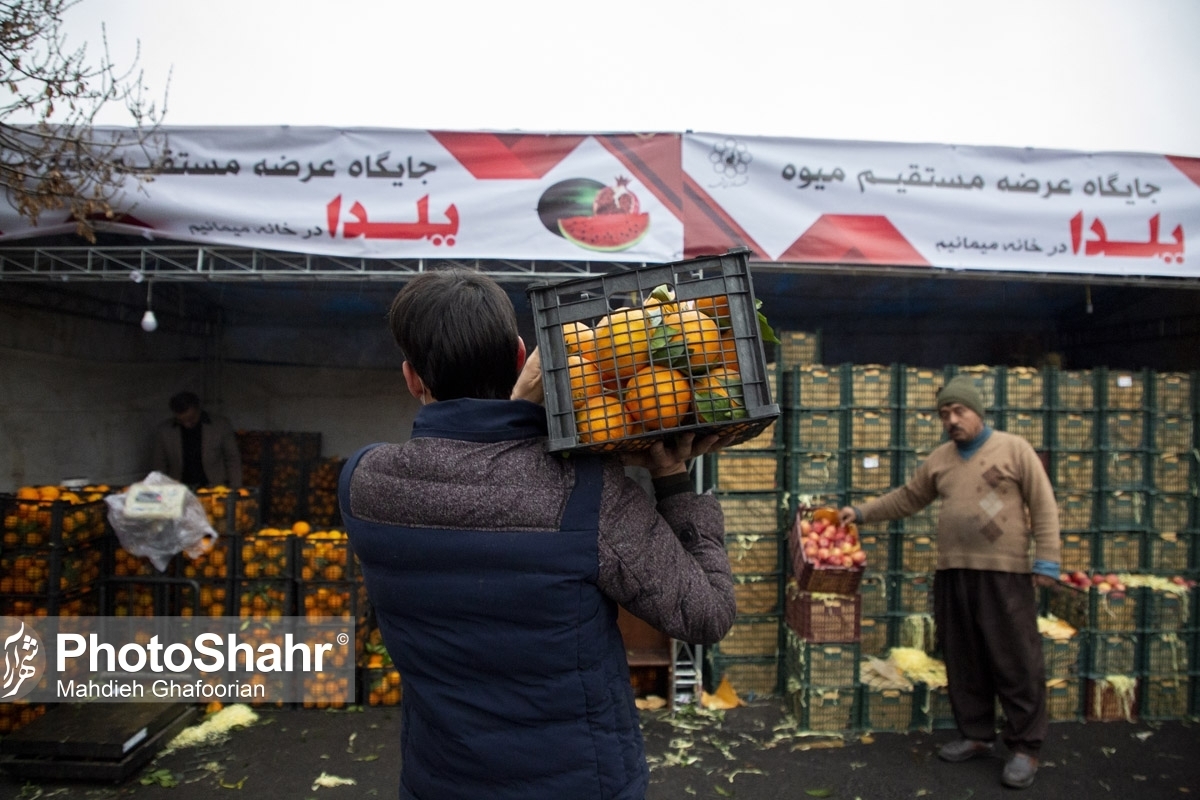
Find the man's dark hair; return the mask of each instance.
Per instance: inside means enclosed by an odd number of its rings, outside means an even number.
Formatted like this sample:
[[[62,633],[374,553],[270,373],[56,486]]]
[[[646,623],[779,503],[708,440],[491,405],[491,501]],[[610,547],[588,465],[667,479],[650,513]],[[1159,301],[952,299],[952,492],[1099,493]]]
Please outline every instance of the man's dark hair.
[[[457,268],[423,273],[412,280],[396,295],[389,312],[389,322],[393,335],[405,358],[437,401],[461,398],[509,399],[518,375],[516,358],[519,337],[516,316],[511,300],[497,283],[481,273]]]
[[[184,391],[176,394],[169,399],[169,409],[175,414],[180,414],[190,409],[200,407],[200,399],[195,393],[188,391]]]

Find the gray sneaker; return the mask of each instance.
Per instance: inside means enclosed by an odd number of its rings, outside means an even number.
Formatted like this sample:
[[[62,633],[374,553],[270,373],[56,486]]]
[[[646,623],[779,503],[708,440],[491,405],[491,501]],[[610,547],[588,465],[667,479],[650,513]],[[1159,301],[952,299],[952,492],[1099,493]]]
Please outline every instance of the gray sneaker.
[[[1007,763],[1002,773],[1001,780],[1002,784],[1007,787],[1021,789],[1031,786],[1034,781],[1038,766],[1038,758],[1024,753],[1016,753]]]
[[[980,757],[991,756],[994,751],[993,743],[976,740],[960,739],[945,745],[939,749],[938,754],[939,758],[948,762],[961,762]]]

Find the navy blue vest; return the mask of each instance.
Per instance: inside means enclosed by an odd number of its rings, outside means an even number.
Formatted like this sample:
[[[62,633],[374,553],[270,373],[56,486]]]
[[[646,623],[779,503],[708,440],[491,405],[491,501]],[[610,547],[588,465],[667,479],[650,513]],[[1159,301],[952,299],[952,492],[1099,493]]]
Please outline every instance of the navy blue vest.
[[[576,459],[576,481],[558,532],[426,529],[371,523],[350,515],[349,478],[366,448],[348,461],[341,476],[340,501],[351,544],[362,565],[366,585],[386,645],[403,678],[401,737],[402,769],[400,797],[405,800],[490,799],[536,800],[643,799],[649,779],[623,643],[616,623],[617,605],[598,590],[598,522],[602,476],[602,463],[593,457]]]

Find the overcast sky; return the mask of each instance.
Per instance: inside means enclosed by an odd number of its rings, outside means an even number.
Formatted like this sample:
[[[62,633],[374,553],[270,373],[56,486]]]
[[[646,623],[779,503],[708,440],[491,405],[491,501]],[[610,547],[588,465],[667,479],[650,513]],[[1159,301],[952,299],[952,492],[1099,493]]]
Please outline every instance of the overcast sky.
[[[117,64],[129,64],[139,40],[146,85],[161,97],[170,71],[167,125],[308,125],[535,131],[700,131],[806,138],[1015,146],[1094,151],[1127,151],[1200,156],[1200,0],[611,0],[589,3],[572,0],[199,0],[84,0],[67,16],[69,41],[98,47],[101,21],[107,25],[110,50]],[[101,117],[100,124],[129,124],[115,107]]]

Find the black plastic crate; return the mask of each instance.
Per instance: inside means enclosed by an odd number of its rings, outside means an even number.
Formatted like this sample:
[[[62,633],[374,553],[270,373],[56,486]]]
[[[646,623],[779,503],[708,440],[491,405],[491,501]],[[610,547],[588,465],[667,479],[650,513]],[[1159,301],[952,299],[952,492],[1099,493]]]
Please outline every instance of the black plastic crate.
[[[1151,433],[1149,437],[1150,446],[1159,451],[1183,453],[1187,453],[1193,449],[1195,432],[1192,414],[1179,413],[1177,414],[1153,414],[1150,418]]]
[[[919,726],[915,713],[915,705],[916,691],[915,687],[906,688],[894,687],[874,687],[865,684],[861,688],[861,698],[860,725],[864,730],[881,732],[907,732]]]
[[[1140,640],[1138,634],[1126,633],[1110,633],[1094,632],[1089,635],[1087,645],[1087,674],[1095,676],[1123,675],[1130,676],[1135,674],[1138,666],[1140,647]]]
[[[899,551],[899,562],[897,566],[900,571],[911,574],[931,574],[937,569],[937,538],[936,534],[903,533],[897,535]]]
[[[1066,409],[1054,411],[1051,415],[1051,433],[1050,446],[1056,449],[1075,451],[1088,451],[1098,445],[1096,412]]]
[[[236,489],[224,487],[203,487],[195,490],[195,494],[205,511],[211,526],[221,536],[247,535],[260,528],[262,523],[262,506],[259,487],[255,486]]]
[[[1023,409],[1038,410],[1046,407],[1046,382],[1044,373],[1033,367],[1009,367],[1004,370],[1003,378],[1004,392],[1003,405],[1009,409]]]
[[[0,545],[5,551],[14,548],[77,547],[102,539],[106,533],[107,505],[103,499],[90,501],[40,500],[9,494],[0,494],[0,517],[3,521],[3,533]]]
[[[845,413],[836,409],[819,409],[815,410],[794,410],[789,413],[789,446],[793,451],[822,453],[836,453],[845,446],[846,438],[843,429]]]
[[[1198,484],[1197,470],[1198,464],[1196,455],[1192,452],[1153,452],[1149,454],[1150,468],[1150,483],[1156,491],[1167,493],[1189,493],[1196,489]]]
[[[885,410],[898,405],[898,394],[897,390],[898,368],[888,365],[868,364],[870,365],[851,365],[850,370],[850,377],[848,403],[851,407],[868,409]]]
[[[789,686],[788,701],[791,710],[801,730],[815,732],[842,733],[856,729],[858,725],[860,691],[855,687]]]
[[[718,491],[714,493],[721,506],[725,522],[726,535],[773,535],[778,538],[782,529],[786,508],[780,495],[775,492],[745,493],[729,493]],[[775,567],[763,571],[776,571]]]
[[[1194,666],[1191,660],[1193,655],[1195,635],[1195,630],[1172,630],[1168,631],[1146,631],[1141,636],[1142,654],[1140,668],[1142,674],[1153,677],[1179,676],[1187,673]]]
[[[931,410],[912,409],[901,412],[900,435],[900,446],[906,450],[911,451],[929,452],[941,444],[945,439],[944,429],[938,414]]]
[[[1107,531],[1140,530],[1145,528],[1150,518],[1149,500],[1150,496],[1147,492],[1118,490],[1102,492],[1100,496],[1100,527]]]
[[[777,659],[780,653],[780,644],[782,615],[739,615],[735,620],[731,629],[715,647],[716,652],[725,657],[764,659],[768,658]]]
[[[900,390],[902,408],[933,413],[936,409],[936,394],[947,382],[946,370],[917,367],[905,367],[900,376],[901,385]]]
[[[892,602],[891,610],[905,615],[918,614],[933,614],[933,588],[934,578],[932,573],[924,572],[922,573],[904,573],[892,576],[890,583],[890,591]]]
[[[1050,477],[1057,493],[1086,493],[1094,491],[1098,484],[1097,456],[1095,452],[1055,451],[1051,454]]]
[[[1047,679],[1075,678],[1080,674],[1081,661],[1086,633],[1081,631],[1069,639],[1060,639],[1042,636],[1042,646],[1045,672]]]
[[[1003,411],[1000,421],[1000,429],[1023,438],[1036,450],[1042,450],[1046,448],[1048,442],[1047,429],[1047,415],[1043,412],[1035,409],[1025,410],[1008,409]]]
[[[1193,399],[1194,383],[1192,375],[1184,372],[1168,372],[1166,373],[1156,373],[1154,377],[1154,399],[1153,408],[1157,413],[1170,414],[1194,414],[1195,404]]]
[[[843,407],[844,366],[832,366],[817,364],[801,367],[791,372],[788,380],[782,388],[784,403],[791,409],[838,409]]]
[[[1082,722],[1084,718],[1083,701],[1080,679],[1076,677],[1048,679],[1046,686],[1046,697],[1047,715],[1050,722]]]
[[[1155,492],[1148,495],[1149,510],[1148,517],[1151,530],[1167,532],[1182,532],[1196,527],[1195,497],[1186,494]]]
[[[1137,531],[1105,531],[1098,536],[1097,561],[1096,568],[1107,573],[1136,573],[1140,567],[1145,533]]]
[[[788,457],[787,471],[788,475],[787,484],[789,491],[804,495],[816,493],[841,493],[846,486],[848,480],[845,474],[845,461],[841,453],[835,452],[792,453]]]
[[[1091,572],[1097,563],[1096,554],[1096,541],[1100,534],[1087,531],[1069,531],[1063,530],[1060,535],[1060,568],[1066,572]]]
[[[739,442],[759,436],[779,415],[779,407],[772,402],[756,301],[745,249],[719,255],[527,288],[543,370],[550,451],[641,451],[665,436],[685,432],[730,434]],[[590,401],[612,406],[585,412],[577,419],[566,333],[581,323],[594,330],[607,316],[612,322],[604,328],[615,334],[579,353],[594,356],[592,361],[602,374],[614,376],[603,394]],[[631,431],[624,410],[636,404],[630,384],[640,378],[652,360],[674,371],[670,404],[659,403],[658,423],[634,420]],[[716,320],[702,312],[703,325],[670,327],[672,313],[690,301],[716,306]],[[721,391],[705,386],[709,375],[720,367],[737,373],[739,383]],[[666,287],[674,297],[655,305],[644,305],[658,287]],[[733,400],[719,409],[718,394]],[[698,355],[717,356],[701,365]],[[722,326],[716,338],[708,335]]]
[[[1177,720],[1186,719],[1189,715],[1189,699],[1195,679],[1194,675],[1173,675],[1149,676],[1142,681],[1140,686],[1139,715],[1142,720]]]
[[[1139,450],[1147,446],[1147,424],[1145,412],[1132,410],[1109,411],[1103,412],[1101,419],[1103,430],[1099,443],[1102,448],[1120,450]]]
[[[894,448],[899,444],[891,412],[886,409],[870,408],[872,409],[855,408],[848,411],[849,447],[859,450],[877,450]]]
[[[1082,411],[1094,409],[1098,404],[1098,397],[1096,389],[1096,375],[1090,370],[1053,370],[1051,374],[1051,408]]]
[[[1055,494],[1059,511],[1059,522],[1061,531],[1088,531],[1092,529],[1095,518],[1095,492],[1075,492],[1058,490]]]
[[[1131,411],[1140,411],[1146,407],[1147,393],[1147,370],[1123,370],[1101,369],[1100,387],[1103,393],[1102,404],[1104,408]]]
[[[771,615],[780,613],[783,575],[779,573],[735,573],[733,577],[737,614],[752,615]]]
[[[767,658],[756,658],[728,657],[718,652],[713,652],[711,660],[713,684],[718,685],[723,679],[727,679],[741,699],[749,699],[774,696],[779,694],[781,661],[778,656]]]
[[[1172,531],[1157,533],[1148,533],[1146,537],[1146,546],[1143,553],[1145,571],[1151,574],[1170,577],[1187,574],[1190,563],[1189,551],[1194,543],[1194,537],[1187,533],[1177,533]]]
[[[1195,587],[1188,589],[1182,586],[1175,590],[1161,589],[1148,586],[1144,588],[1142,595],[1142,627],[1148,630],[1181,631],[1197,626],[1197,601],[1198,592]]]
[[[1102,450],[1099,456],[1102,466],[1101,479],[1103,488],[1107,490],[1128,491],[1137,491],[1147,488],[1147,455],[1145,451],[1123,450]]]
[[[789,628],[787,632],[785,666],[788,678],[796,680],[803,686],[852,687],[858,683],[860,653],[858,644],[853,642],[832,643],[828,642],[815,642],[803,639],[799,634]]]
[[[706,459],[713,487],[721,492],[770,492],[779,489],[785,477],[785,467],[781,451],[773,449],[759,450],[723,450]]]

